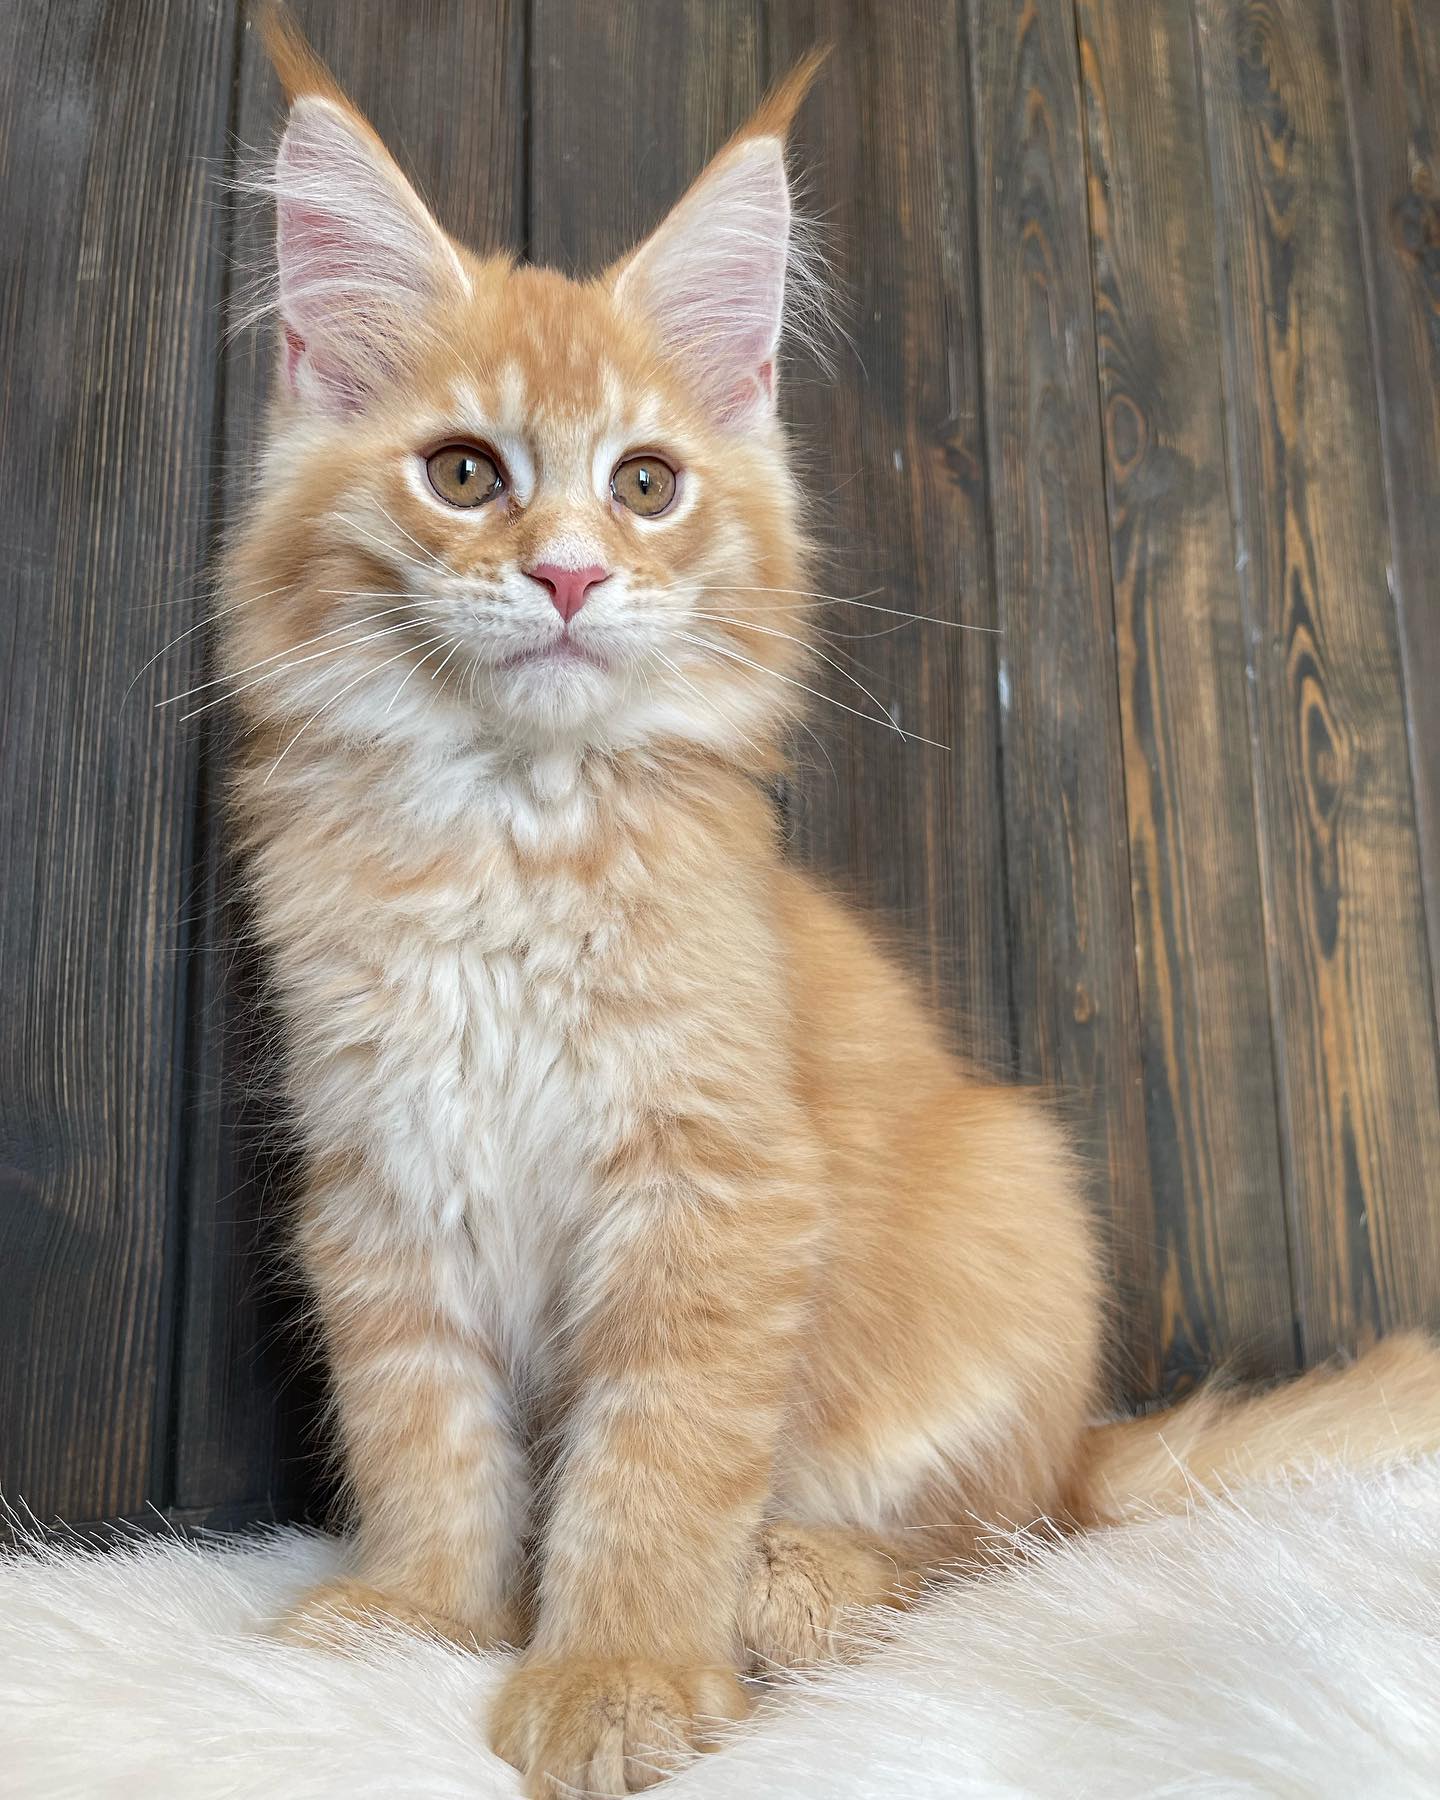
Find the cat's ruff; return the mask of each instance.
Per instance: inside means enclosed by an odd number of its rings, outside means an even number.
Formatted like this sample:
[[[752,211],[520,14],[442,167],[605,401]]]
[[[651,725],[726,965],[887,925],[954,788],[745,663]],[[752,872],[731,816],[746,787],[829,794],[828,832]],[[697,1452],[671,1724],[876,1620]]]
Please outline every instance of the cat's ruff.
[[[1331,1470],[1292,1489],[1247,1490],[1229,1502],[1069,1543],[1024,1570],[953,1590],[901,1624],[899,1642],[859,1665],[817,1677],[806,1699],[789,1698],[675,1780],[676,1800],[1134,1800],[1162,1793],[1175,1799],[1421,1800],[1440,1792],[1440,1458],[1367,1474]],[[140,1551],[0,1563],[0,1791],[7,1800],[501,1800],[516,1800],[519,1778],[486,1750],[475,1722],[496,1682],[497,1663],[415,1640],[375,1645],[361,1662],[268,1643],[256,1629],[333,1561],[333,1545],[286,1531],[267,1541],[200,1549],[163,1540]]]

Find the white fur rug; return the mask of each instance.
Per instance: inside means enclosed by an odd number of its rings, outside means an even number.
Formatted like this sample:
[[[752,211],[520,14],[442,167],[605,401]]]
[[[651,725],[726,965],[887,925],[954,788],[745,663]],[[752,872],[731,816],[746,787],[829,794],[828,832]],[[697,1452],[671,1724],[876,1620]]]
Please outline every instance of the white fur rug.
[[[778,1696],[727,1747],[674,1780],[674,1800],[929,1800],[933,1797],[1295,1796],[1403,1800],[1440,1795],[1440,1459],[1361,1476],[1330,1471],[1054,1549],[1037,1546],[1015,1572],[943,1591],[904,1624],[902,1639],[865,1661]],[[0,1795],[26,1800],[493,1800],[516,1793],[511,1771],[486,1751],[476,1720],[497,1675],[494,1662],[414,1639],[379,1641],[359,1660],[285,1647],[260,1636],[260,1627],[340,1553],[332,1542],[287,1531],[257,1540],[18,1555],[0,1563]]]

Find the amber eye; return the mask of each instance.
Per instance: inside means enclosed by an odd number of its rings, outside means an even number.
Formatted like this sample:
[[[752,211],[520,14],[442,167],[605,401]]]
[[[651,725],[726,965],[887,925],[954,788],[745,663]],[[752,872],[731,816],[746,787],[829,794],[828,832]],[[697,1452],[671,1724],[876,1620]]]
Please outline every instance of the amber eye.
[[[676,472],[658,456],[636,455],[626,459],[617,465],[611,477],[611,492],[619,502],[638,515],[645,517],[653,517],[665,511],[674,497],[677,483]]]
[[[500,469],[493,457],[480,446],[465,444],[450,444],[431,454],[426,464],[429,481],[438,496],[452,506],[463,508],[478,506],[498,493],[504,485]]]

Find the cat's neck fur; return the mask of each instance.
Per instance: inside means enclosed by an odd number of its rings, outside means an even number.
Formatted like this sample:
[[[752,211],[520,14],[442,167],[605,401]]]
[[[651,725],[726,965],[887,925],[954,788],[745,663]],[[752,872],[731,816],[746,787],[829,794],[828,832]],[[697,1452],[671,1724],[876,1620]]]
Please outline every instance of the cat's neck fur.
[[[277,766],[271,735],[263,730],[254,735],[238,779],[238,795],[256,844],[303,827],[356,847],[357,853],[402,865],[420,857],[464,855],[486,845],[551,866],[569,861],[593,872],[616,846],[674,828],[704,836],[730,838],[733,808],[751,817],[767,765],[743,766],[704,748],[672,741],[614,751],[570,743],[523,749],[426,738],[367,745],[322,742],[293,753]],[[745,834],[749,852],[757,848],[753,832]]]

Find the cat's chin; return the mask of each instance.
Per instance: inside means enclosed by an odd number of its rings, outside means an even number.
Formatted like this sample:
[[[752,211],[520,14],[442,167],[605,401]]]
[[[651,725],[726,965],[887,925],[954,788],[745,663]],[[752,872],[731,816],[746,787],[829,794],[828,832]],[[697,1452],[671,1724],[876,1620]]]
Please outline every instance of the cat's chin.
[[[494,668],[490,690],[495,708],[505,723],[520,733],[541,738],[587,734],[613,711],[617,698],[615,677],[609,667],[589,655],[547,653],[522,655]]]
[[[505,673],[524,668],[564,668],[579,664],[602,669],[607,666],[605,659],[594,650],[566,634],[540,645],[523,649],[506,658],[499,666],[501,672]]]

